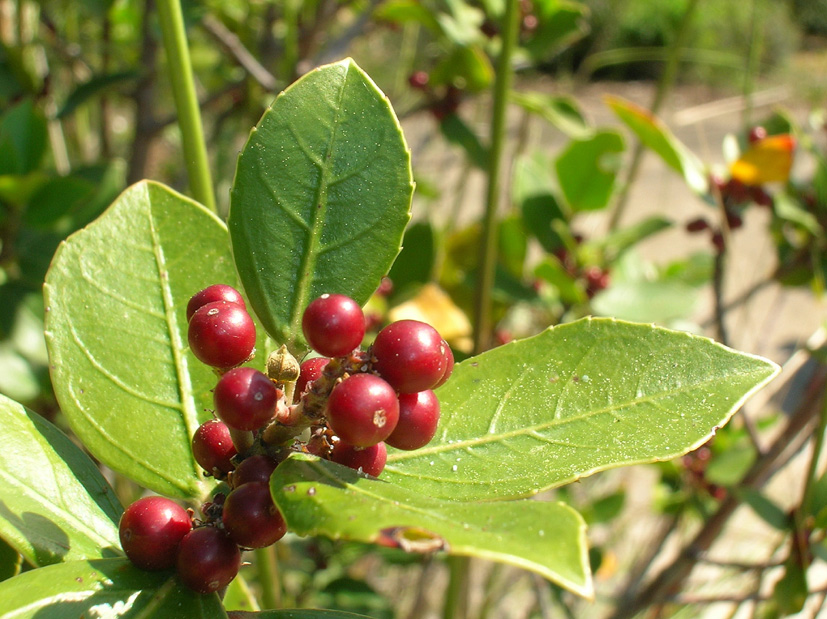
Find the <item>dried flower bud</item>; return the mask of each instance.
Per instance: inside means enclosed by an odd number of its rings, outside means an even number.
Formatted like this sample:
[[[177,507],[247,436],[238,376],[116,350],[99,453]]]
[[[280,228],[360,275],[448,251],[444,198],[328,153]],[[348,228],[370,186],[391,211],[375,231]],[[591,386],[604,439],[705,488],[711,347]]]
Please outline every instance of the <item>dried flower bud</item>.
[[[279,383],[294,382],[298,379],[300,372],[300,366],[297,360],[287,349],[284,344],[280,348],[269,355],[266,366],[268,377],[272,380]]]

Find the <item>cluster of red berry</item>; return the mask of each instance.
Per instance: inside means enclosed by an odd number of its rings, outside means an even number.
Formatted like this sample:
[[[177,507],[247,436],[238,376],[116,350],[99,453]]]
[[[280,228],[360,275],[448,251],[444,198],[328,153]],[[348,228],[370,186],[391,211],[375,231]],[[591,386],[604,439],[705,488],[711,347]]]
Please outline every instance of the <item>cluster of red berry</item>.
[[[271,497],[269,479],[278,464],[294,451],[305,451],[375,476],[383,471],[387,455],[385,443],[400,449],[417,449],[428,443],[436,432],[440,408],[433,389],[445,382],[452,372],[454,359],[449,346],[431,326],[414,320],[397,321],[382,329],[366,352],[360,348],[365,332],[365,316],[357,303],[344,295],[323,295],[308,305],[301,321],[305,339],[320,356],[300,364],[283,347],[268,357],[266,374],[252,367],[239,367],[253,357],[256,337],[255,325],[240,294],[231,286],[213,285],[192,296],[187,308],[189,346],[195,356],[220,374],[212,395],[217,418],[200,425],[192,439],[193,458],[211,475],[228,481],[230,493],[218,493],[201,507],[202,520],[164,497],[147,497],[133,503],[125,512],[120,524],[121,543],[128,558],[141,569],[158,570],[175,567],[183,584],[200,593],[211,593],[228,585],[241,566],[241,550],[267,547],[283,537],[288,527]]]
[[[769,208],[773,207],[773,198],[764,187],[757,185],[748,185],[736,178],[725,179],[713,174],[710,178],[710,184],[714,193],[718,196],[724,208],[727,226],[731,231],[743,226],[743,211],[751,204]],[[699,217],[686,222],[685,229],[690,233],[698,233],[709,231],[711,243],[719,253],[724,251],[725,247],[724,234],[720,227],[710,222],[704,217]],[[749,143],[754,144],[767,137],[767,130],[759,125],[751,129],[748,136]]]

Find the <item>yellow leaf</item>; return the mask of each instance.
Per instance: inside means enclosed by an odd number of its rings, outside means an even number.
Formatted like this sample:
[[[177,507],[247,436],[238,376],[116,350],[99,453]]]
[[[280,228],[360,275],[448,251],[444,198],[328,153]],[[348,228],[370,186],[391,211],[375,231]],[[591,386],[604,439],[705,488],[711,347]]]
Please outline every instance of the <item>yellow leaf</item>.
[[[430,283],[424,285],[416,296],[392,309],[388,314],[391,321],[411,319],[427,323],[434,327],[450,345],[459,350],[463,350],[469,341],[472,330],[470,322],[464,313],[438,285]]]
[[[792,164],[795,139],[788,134],[769,136],[755,142],[742,154],[740,158],[730,165],[731,177],[749,186],[758,186],[765,183],[778,182],[787,182]]]

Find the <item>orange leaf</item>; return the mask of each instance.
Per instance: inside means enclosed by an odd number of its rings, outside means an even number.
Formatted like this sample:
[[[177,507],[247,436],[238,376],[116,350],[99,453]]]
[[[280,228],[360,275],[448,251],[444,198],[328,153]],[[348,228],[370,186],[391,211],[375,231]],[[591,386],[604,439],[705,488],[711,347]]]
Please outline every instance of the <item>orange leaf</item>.
[[[749,186],[758,186],[765,183],[778,182],[787,182],[792,164],[795,139],[789,134],[769,136],[754,143],[742,154],[740,158],[730,165],[731,177]]]

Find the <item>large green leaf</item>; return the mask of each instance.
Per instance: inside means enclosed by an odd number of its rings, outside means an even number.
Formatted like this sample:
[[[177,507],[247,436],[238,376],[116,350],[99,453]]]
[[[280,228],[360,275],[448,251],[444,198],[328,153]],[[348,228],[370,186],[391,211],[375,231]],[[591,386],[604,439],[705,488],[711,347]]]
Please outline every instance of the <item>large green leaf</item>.
[[[708,192],[708,182],[704,167],[698,158],[664,126],[660,120],[646,110],[630,102],[618,97],[607,97],[606,101],[615,113],[636,135],[642,144],[653,151],[670,167],[682,175],[690,188],[701,195]]]
[[[450,380],[437,391],[443,409],[436,437],[427,447],[411,452],[391,451],[382,477],[423,495],[458,500],[489,500],[528,496],[614,466],[669,459],[687,452],[706,441],[733,414],[749,395],[769,381],[779,370],[772,362],[727,348],[708,339],[661,328],[606,319],[585,319],[550,329],[534,337],[511,343],[458,364]]]
[[[0,500],[0,537],[4,538],[33,565],[41,566],[63,561],[121,555],[117,525],[122,509],[113,492],[92,461],[61,432],[38,415],[0,395],[0,425],[4,447],[0,452],[0,481],[5,489]]]
[[[267,331],[279,342],[291,342],[301,338],[300,317],[308,302],[324,293],[343,293],[364,304],[396,258],[409,213],[413,187],[409,153],[396,118],[385,96],[352,60],[347,60],[314,70],[280,94],[254,130],[239,159],[231,197],[229,224],[234,256],[251,304]]]
[[[64,619],[82,617],[115,617],[122,619],[227,619],[218,595],[203,595],[192,592],[179,584],[172,571],[152,572],[136,569],[127,559],[99,559],[90,561],[74,561],[30,571],[0,583],[0,607],[3,619]]]
[[[599,210],[606,207],[612,195],[618,170],[620,166],[620,155],[624,149],[624,143],[621,135],[613,131],[600,131],[589,137],[572,141],[555,162],[560,190],[573,211]]]
[[[534,571],[563,587],[585,596],[592,596],[592,583],[588,564],[584,522],[577,512],[565,504],[529,500],[504,502],[458,502],[436,498],[363,475],[345,467],[297,453],[279,466],[271,478],[271,488],[275,499],[291,530],[300,535],[325,535],[333,538],[369,542],[421,552],[446,551],[452,554],[486,558],[511,564]]]
[[[45,292],[47,342],[55,393],[74,431],[98,459],[149,488],[163,494],[181,497],[200,497],[208,488],[193,458],[189,441],[198,425],[211,416],[204,410],[212,404],[210,390],[217,380],[211,369],[200,363],[188,350],[185,307],[192,294],[212,283],[237,284],[225,226],[205,208],[156,183],[142,182],[125,191],[100,218],[65,241],[56,253],[46,279]]]

